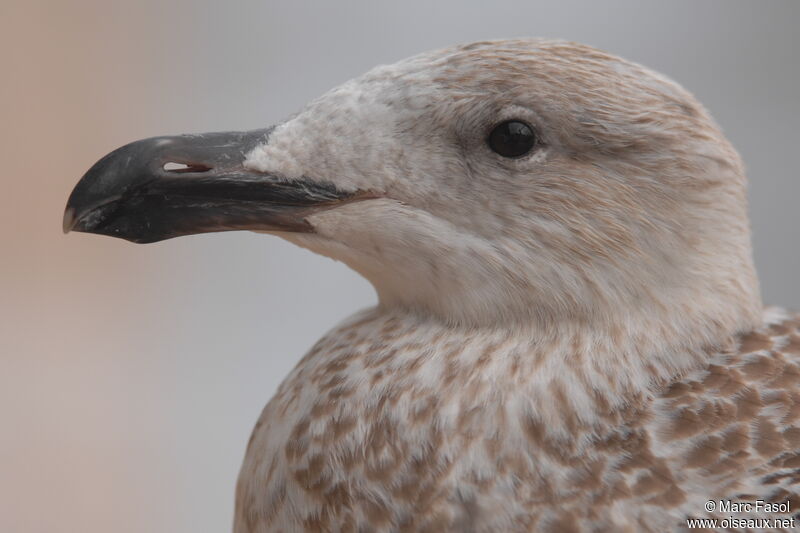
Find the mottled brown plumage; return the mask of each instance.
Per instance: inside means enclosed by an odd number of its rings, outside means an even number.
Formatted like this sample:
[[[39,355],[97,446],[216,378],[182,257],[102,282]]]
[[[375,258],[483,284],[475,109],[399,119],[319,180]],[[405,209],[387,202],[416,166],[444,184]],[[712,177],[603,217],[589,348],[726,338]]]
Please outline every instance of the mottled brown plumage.
[[[374,311],[366,312],[328,334],[305,356],[265,409],[254,432],[238,489],[237,516],[240,531],[304,530],[313,531],[669,531],[685,525],[684,517],[716,516],[702,509],[707,499],[790,501],[791,509],[800,509],[800,389],[800,316],[784,316],[774,310],[767,313],[764,328],[731,339],[723,349],[706,353],[703,366],[669,383],[655,384],[649,394],[631,394],[616,408],[599,393],[594,399],[592,421],[576,412],[565,394],[566,382],[585,380],[577,367],[547,385],[569,433],[551,436],[529,392],[542,354],[553,348],[535,338],[521,338],[503,330],[480,332],[447,328]]]

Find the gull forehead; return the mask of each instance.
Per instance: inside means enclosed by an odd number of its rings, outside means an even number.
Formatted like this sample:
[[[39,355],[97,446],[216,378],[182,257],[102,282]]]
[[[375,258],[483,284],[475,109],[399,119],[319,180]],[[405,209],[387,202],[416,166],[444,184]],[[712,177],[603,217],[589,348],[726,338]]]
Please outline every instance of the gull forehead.
[[[482,136],[481,124],[520,114],[540,123],[548,141],[573,152],[592,147],[606,152],[631,148],[631,144],[663,141],[669,132],[707,122],[711,119],[689,93],[662,75],[612,55],[576,43],[542,39],[491,41],[424,53],[393,65],[381,66],[333,90],[310,104],[304,111],[278,127],[269,142],[253,149],[244,164],[263,171],[278,166],[288,177],[299,177],[313,168],[356,158],[361,166],[337,179],[354,183],[361,171],[368,169],[373,173],[371,185],[386,185],[413,178],[388,172],[391,162],[385,157],[396,140],[424,142],[453,141],[468,150],[472,135]],[[644,113],[649,113],[652,123],[646,123]],[[428,155],[433,158],[440,154],[432,150]]]

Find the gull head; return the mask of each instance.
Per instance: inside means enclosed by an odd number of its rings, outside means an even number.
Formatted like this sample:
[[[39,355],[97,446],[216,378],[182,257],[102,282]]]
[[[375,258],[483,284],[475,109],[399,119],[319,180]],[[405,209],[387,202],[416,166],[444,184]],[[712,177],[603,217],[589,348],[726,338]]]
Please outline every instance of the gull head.
[[[255,131],[152,138],[126,145],[100,160],[76,186],[65,212],[64,229],[105,234],[143,243],[192,233],[244,229],[274,234],[347,264],[374,284],[382,307],[403,309],[454,324],[531,327],[546,332],[573,325],[646,335],[645,323],[663,332],[683,330],[707,339],[753,325],[761,309],[752,258],[742,162],[705,109],[677,83],[644,67],[584,45],[562,41],[527,39],[475,43],[422,54],[389,66],[381,66],[329,92],[280,125]]]

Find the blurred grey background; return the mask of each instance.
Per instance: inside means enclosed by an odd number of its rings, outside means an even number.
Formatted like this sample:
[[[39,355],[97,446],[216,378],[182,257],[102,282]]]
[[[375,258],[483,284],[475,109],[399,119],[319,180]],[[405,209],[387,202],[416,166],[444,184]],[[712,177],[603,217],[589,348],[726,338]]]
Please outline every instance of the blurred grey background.
[[[244,233],[197,236],[144,246],[82,234],[61,235],[62,208],[73,185],[96,159],[127,141],[159,134],[257,128],[280,121],[312,98],[375,65],[451,44],[495,37],[550,36],[586,42],[662,71],[692,90],[719,121],[748,164],[756,259],[766,301],[800,309],[800,254],[795,233],[800,223],[798,174],[800,90],[800,1],[503,1],[215,2],[77,0],[73,2],[4,0],[0,5],[0,151],[2,188],[0,214],[0,532],[218,532],[230,529],[235,481],[251,427],[280,380],[320,335],[348,314],[375,301],[371,287],[343,266],[267,236]]]

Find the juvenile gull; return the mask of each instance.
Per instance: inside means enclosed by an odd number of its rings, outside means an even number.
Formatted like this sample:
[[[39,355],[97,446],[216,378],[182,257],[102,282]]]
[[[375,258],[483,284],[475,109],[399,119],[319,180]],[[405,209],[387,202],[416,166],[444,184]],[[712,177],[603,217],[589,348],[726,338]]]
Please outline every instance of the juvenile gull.
[[[244,229],[268,232],[347,264],[374,284],[380,304],[347,320],[319,341],[280,386],[253,430],[237,486],[234,530],[238,533],[277,531],[669,531],[687,527],[686,517],[788,517],[755,509],[737,515],[707,501],[787,502],[793,514],[800,506],[800,318],[778,309],[763,309],[753,266],[742,161],[707,112],[689,93],[659,73],[589,47],[569,42],[533,39],[476,43],[424,54],[372,71],[329,92],[278,127],[248,132],[161,137],[132,143],[102,158],[79,182],[68,201],[64,228],[150,242],[192,233]]]

